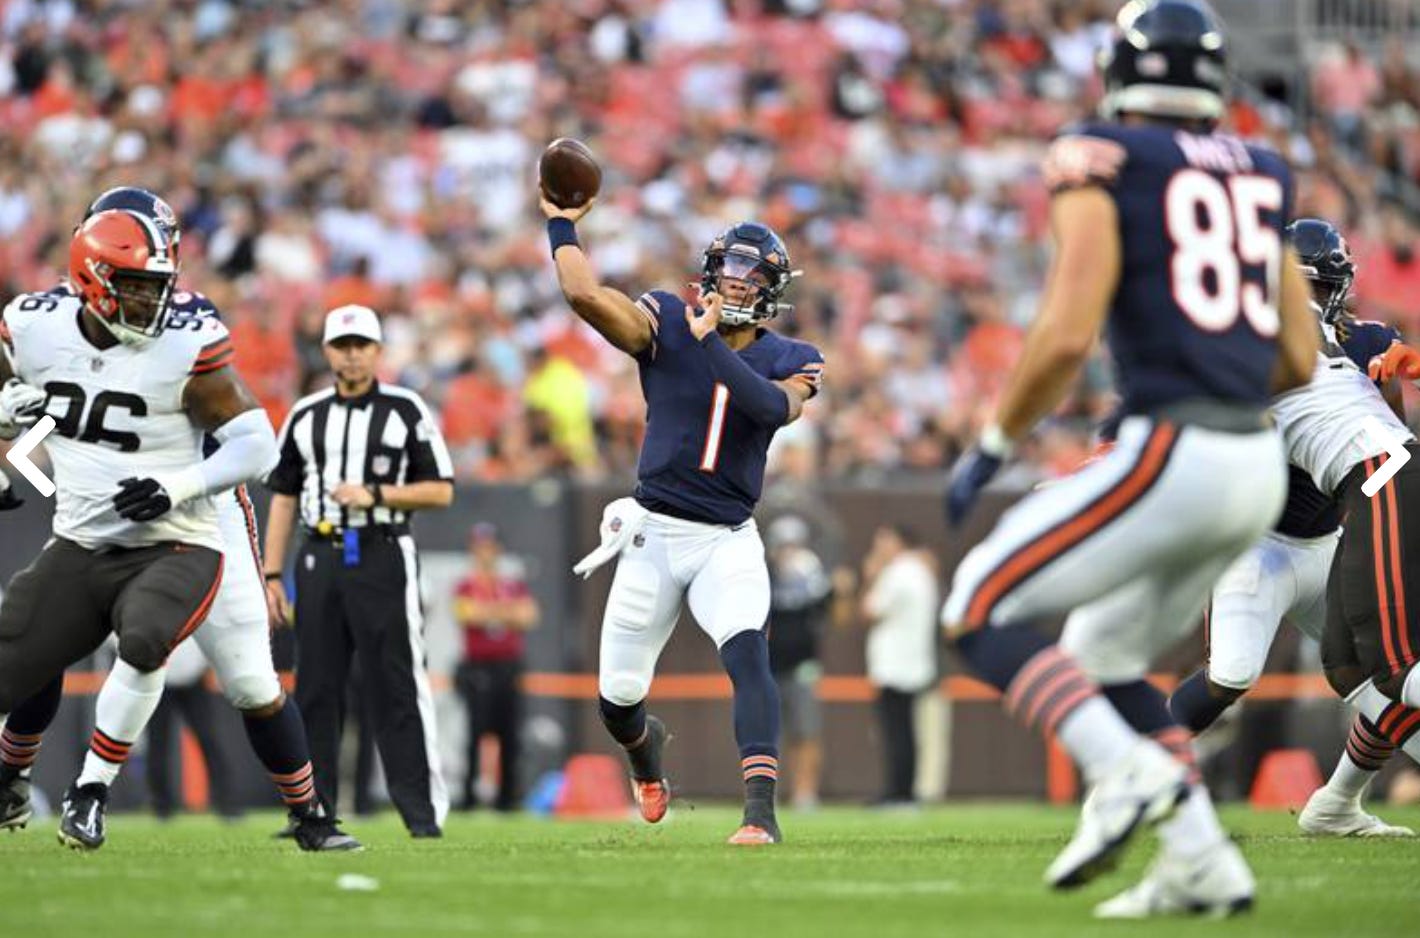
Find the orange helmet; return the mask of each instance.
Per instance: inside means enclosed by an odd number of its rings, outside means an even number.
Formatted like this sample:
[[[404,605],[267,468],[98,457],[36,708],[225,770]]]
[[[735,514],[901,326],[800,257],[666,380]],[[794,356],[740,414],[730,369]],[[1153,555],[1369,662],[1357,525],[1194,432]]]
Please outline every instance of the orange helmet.
[[[162,331],[178,267],[168,235],[150,219],[130,210],[101,211],[87,219],[72,235],[69,258],[69,279],[91,313],[96,316],[115,337],[128,344],[140,344],[157,336]]]

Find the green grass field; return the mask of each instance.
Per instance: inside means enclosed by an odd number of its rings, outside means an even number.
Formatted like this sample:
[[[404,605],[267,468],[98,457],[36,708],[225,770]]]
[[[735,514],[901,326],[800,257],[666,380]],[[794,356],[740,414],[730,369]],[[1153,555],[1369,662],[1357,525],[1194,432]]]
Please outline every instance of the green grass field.
[[[1090,906],[1134,881],[1153,847],[1145,837],[1123,871],[1075,895],[1054,895],[1038,879],[1073,824],[1073,811],[983,803],[901,814],[839,809],[782,817],[789,842],[777,848],[735,849],[722,844],[738,819],[730,809],[681,806],[662,826],[454,816],[442,841],[410,841],[392,814],[350,825],[369,847],[359,855],[305,855],[269,836],[283,818],[265,813],[234,826],[199,817],[164,825],[140,816],[113,817],[106,848],[81,856],[56,845],[53,819],[0,839],[0,929],[5,938],[168,936],[320,936],[455,935],[671,938],[730,935],[827,938],[913,936],[1121,935],[1143,930],[1127,923],[1092,923]],[[1339,938],[1407,927],[1415,914],[1420,842],[1317,841],[1299,837],[1291,816],[1230,809],[1227,818],[1260,878],[1259,906],[1251,916],[1214,926],[1190,920],[1148,925],[1150,937],[1209,931],[1234,935]],[[349,872],[377,880],[374,891],[342,891],[336,880]],[[1420,828],[1420,809],[1385,811],[1387,819]]]

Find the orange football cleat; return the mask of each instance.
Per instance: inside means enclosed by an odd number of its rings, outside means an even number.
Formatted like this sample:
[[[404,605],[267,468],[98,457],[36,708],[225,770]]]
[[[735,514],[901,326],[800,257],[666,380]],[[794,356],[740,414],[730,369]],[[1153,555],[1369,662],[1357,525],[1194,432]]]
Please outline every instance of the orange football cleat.
[[[654,781],[633,780],[632,784],[633,796],[638,806],[643,819],[649,823],[656,823],[663,819],[667,812],[670,800],[670,790],[668,780],[662,779]]]
[[[742,826],[726,841],[729,845],[745,846],[758,846],[774,844],[778,842],[778,838],[774,834],[762,827],[747,824]]]

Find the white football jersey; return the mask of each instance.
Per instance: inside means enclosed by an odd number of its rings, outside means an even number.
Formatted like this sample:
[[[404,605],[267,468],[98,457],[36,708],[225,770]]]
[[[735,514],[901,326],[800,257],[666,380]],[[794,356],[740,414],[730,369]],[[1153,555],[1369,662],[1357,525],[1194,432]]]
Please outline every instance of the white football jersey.
[[[120,517],[111,505],[121,479],[182,471],[203,461],[203,431],[191,422],[183,407],[183,393],[189,378],[231,362],[232,350],[229,333],[217,318],[187,318],[167,328],[143,348],[119,344],[101,350],[90,343],[79,327],[82,304],[79,298],[60,291],[19,295],[2,313],[8,348],[20,379],[47,392],[45,411],[56,420],[56,429],[44,440],[53,466],[57,491],[53,534],[92,549],[104,545],[131,547],[174,541],[223,549],[212,498],[195,497],[151,522],[131,522]]]
[[[1386,454],[1385,446],[1365,431],[1363,418],[1374,417],[1396,438],[1407,442],[1416,439],[1407,426],[1396,417],[1371,380],[1340,348],[1330,327],[1325,327],[1325,339],[1310,383],[1276,398],[1271,408],[1285,439],[1289,461],[1307,471],[1322,494],[1333,495],[1342,480],[1353,467],[1367,458]]]

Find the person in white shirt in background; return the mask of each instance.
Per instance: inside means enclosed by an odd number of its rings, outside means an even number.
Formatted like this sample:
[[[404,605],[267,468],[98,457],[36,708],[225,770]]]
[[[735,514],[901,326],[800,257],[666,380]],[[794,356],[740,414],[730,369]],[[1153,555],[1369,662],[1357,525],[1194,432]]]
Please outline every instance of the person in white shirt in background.
[[[937,678],[937,635],[935,615],[940,596],[935,566],[911,531],[899,525],[885,524],[876,529],[870,550],[864,562],[863,579],[866,589],[860,609],[870,625],[866,648],[868,678],[878,690],[878,708],[884,744],[885,786],[881,802],[886,805],[915,803],[914,784],[917,772],[918,750],[915,728],[915,712],[919,696],[933,688]]]

